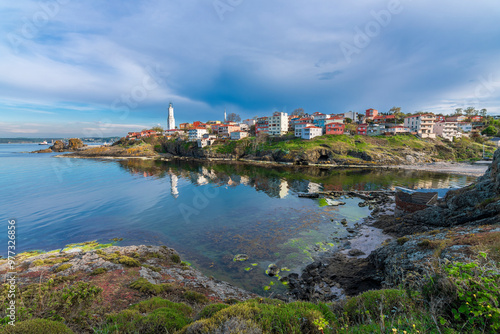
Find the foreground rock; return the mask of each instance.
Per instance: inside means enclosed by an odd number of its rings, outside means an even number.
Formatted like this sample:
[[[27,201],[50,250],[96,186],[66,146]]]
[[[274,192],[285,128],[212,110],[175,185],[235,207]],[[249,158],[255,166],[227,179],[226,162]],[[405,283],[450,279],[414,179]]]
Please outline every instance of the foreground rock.
[[[182,262],[178,254],[173,249],[162,246],[142,246],[120,247],[114,246],[102,249],[83,251],[78,248],[71,249],[64,252],[54,252],[23,258],[19,258],[16,264],[17,272],[17,281],[20,287],[61,278],[68,278],[72,282],[89,282],[103,289],[103,299],[105,305],[115,305],[115,307],[125,307],[144,298],[153,292],[143,289],[133,289],[131,284],[141,278],[154,285],[149,288],[168,284],[170,293],[181,294],[187,289],[195,291],[204,295],[211,301],[224,301],[229,299],[244,300],[257,296],[253,294],[224,282],[207,277],[197,270]],[[3,259],[0,263],[0,279],[2,283],[6,282],[8,267],[7,261]]]

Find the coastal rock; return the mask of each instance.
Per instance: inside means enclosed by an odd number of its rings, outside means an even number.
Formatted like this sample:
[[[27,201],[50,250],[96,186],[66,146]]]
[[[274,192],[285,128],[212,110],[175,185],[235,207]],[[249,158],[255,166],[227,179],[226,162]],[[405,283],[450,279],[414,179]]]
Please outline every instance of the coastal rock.
[[[280,268],[275,264],[270,264],[267,269],[266,272],[267,275],[272,277],[278,275],[280,271]]]

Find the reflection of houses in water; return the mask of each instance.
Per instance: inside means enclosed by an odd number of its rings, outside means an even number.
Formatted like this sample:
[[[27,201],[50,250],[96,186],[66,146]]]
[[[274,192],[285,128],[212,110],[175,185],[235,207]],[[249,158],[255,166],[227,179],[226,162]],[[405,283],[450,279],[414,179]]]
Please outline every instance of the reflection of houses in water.
[[[174,174],[174,173],[170,171],[169,173],[170,177],[171,193],[174,198],[178,198],[179,194],[178,187],[178,176]]]
[[[307,187],[307,192],[312,193],[316,193],[320,191],[321,191],[321,185],[317,183],[311,182],[310,181]]]
[[[246,186],[250,185],[251,180],[250,179],[249,177],[245,176],[240,176],[240,184],[246,185]]]

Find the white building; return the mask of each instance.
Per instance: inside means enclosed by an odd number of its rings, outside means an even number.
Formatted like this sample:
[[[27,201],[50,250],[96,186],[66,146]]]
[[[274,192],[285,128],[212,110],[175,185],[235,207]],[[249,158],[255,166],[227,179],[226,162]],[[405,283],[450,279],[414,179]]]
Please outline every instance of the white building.
[[[462,122],[458,122],[457,125],[458,130],[462,132],[467,133],[472,131],[472,124],[470,123]]]
[[[190,129],[188,133],[188,140],[191,141],[197,141],[197,140],[202,138],[203,135],[208,133],[207,129],[203,128],[193,128],[195,129]]]
[[[302,122],[300,123],[295,124],[295,137],[302,137],[302,131],[306,126],[310,126],[313,124],[305,122]]]
[[[167,126],[167,130],[175,130],[175,126],[174,111],[172,104],[171,102],[169,105],[168,111]]]
[[[433,129],[433,131],[436,135],[448,140],[452,141],[454,137],[458,137],[457,138],[461,137],[461,133],[458,130],[457,126],[457,122],[453,122],[441,121],[443,122],[438,122],[434,124]]]
[[[405,127],[401,125],[395,125],[397,126],[387,127],[386,127],[385,131],[388,133],[395,135],[402,133],[409,133],[410,131],[410,129]]]
[[[197,141],[198,147],[203,148],[203,147],[211,145],[216,141],[217,137],[216,135],[206,133],[202,135],[201,139],[197,139]]]
[[[240,130],[245,131],[249,131],[250,127],[248,124],[244,123],[239,123],[241,124],[238,124],[240,128]]]
[[[235,131],[230,133],[230,139],[233,140],[239,140],[243,138],[248,137],[248,132],[242,131]]]
[[[311,125],[308,125],[302,129],[302,134],[301,138],[309,140],[315,137],[323,135],[322,134],[322,128],[320,127],[315,126]]]
[[[245,119],[247,120],[243,120],[242,123],[246,124],[249,127],[256,124],[257,121],[254,119]]]
[[[281,112],[275,112],[268,120],[269,128],[268,133],[272,136],[278,136],[285,135],[288,131],[288,117],[287,113]]]
[[[406,117],[404,120],[404,127],[409,128],[411,132],[416,132],[419,137],[423,138],[435,138],[436,134],[433,131],[433,127],[435,119],[434,115],[430,114],[424,114],[422,115],[417,115]]]

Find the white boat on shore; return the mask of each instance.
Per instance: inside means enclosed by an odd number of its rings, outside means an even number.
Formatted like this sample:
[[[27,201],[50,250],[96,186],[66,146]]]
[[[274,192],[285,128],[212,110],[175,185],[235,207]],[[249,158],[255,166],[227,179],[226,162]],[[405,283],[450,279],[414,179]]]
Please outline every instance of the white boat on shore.
[[[40,142],[39,145],[49,145],[47,141],[42,141],[44,142]]]

